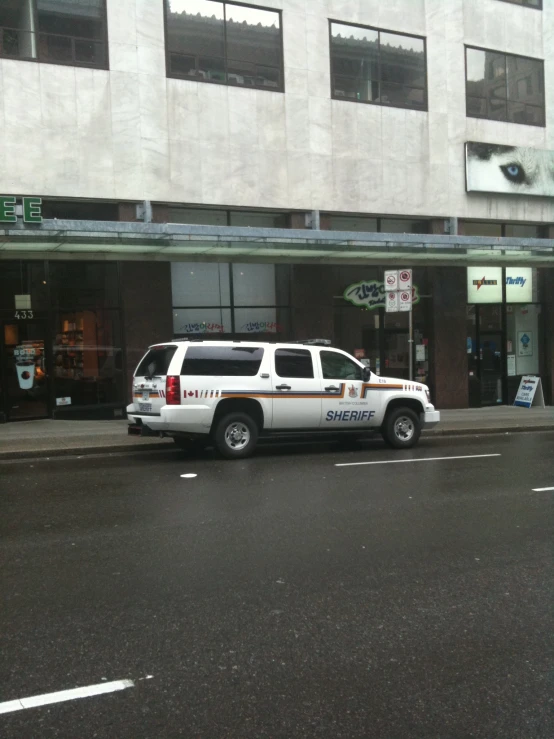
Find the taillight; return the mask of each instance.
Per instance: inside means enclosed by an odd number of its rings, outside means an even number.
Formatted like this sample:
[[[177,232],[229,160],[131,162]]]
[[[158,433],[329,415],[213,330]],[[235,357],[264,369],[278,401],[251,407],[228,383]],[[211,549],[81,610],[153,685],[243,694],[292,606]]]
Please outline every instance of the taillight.
[[[180,405],[181,400],[180,381],[180,376],[167,376],[166,381],[166,403],[169,405]]]

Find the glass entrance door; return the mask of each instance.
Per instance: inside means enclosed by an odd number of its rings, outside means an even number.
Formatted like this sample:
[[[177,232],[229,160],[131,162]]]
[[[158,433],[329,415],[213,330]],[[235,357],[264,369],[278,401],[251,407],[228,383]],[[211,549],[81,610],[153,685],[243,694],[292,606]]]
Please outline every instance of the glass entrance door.
[[[1,326],[0,343],[0,401],[8,421],[49,417],[49,390],[45,356],[46,336],[46,325],[40,321],[26,319],[7,322]]]
[[[467,341],[469,396],[469,405],[475,407],[497,405],[505,402],[505,371],[503,309],[501,304],[486,304],[482,305],[469,305],[467,313]]]

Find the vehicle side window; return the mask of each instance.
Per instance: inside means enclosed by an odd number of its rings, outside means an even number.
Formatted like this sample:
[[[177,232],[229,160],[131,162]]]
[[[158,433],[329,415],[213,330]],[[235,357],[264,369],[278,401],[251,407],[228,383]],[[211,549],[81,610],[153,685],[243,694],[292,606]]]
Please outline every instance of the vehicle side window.
[[[314,378],[314,374],[312,356],[310,350],[300,349],[290,349],[277,349],[275,353],[275,370],[277,375],[282,378]]]
[[[233,376],[238,377],[258,375],[264,352],[262,347],[235,346],[213,346],[209,347],[199,346],[188,346],[181,371],[181,375],[214,376]]]
[[[135,376],[162,376],[167,375],[168,369],[172,359],[177,349],[177,346],[160,346],[150,349],[149,351],[141,361],[135,373]]]
[[[362,368],[346,356],[337,352],[331,351],[320,351],[323,379],[330,379],[353,380],[362,380]]]

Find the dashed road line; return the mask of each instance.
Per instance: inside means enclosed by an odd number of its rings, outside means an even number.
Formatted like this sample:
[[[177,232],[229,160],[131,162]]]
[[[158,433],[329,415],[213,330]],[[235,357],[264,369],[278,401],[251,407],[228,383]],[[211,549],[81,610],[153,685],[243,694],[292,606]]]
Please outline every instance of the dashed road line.
[[[533,489],[532,488],[533,492],[539,492],[554,491],[554,487],[545,487],[541,488],[537,488]]]
[[[95,696],[123,690],[134,687],[135,684],[133,680],[125,679],[108,682],[55,692],[24,698],[8,701],[0,703],[0,714],[13,712],[46,705]]]

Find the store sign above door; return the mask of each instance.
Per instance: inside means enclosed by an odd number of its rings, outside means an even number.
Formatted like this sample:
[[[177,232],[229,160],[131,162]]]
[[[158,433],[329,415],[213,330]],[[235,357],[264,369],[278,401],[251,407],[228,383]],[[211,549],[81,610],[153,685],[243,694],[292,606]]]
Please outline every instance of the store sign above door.
[[[467,302],[471,304],[484,303],[503,303],[502,289],[503,271],[500,267],[479,267],[467,267]],[[512,267],[505,270],[506,295],[506,303],[530,303],[533,299],[533,268]]]
[[[41,208],[42,202],[41,198],[33,197],[27,197],[17,198],[13,196],[0,196],[0,223],[16,223],[20,216],[25,223],[42,223],[42,219]]]
[[[385,307],[387,291],[383,282],[375,280],[363,281],[351,285],[346,288],[343,294],[344,299],[356,306],[371,310]],[[420,298],[417,286],[412,285],[412,305],[420,303]]]

